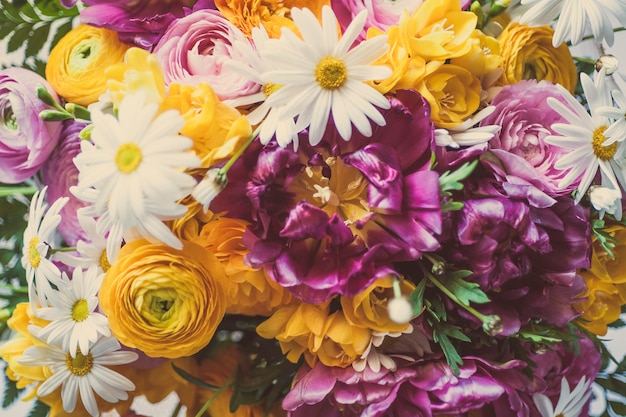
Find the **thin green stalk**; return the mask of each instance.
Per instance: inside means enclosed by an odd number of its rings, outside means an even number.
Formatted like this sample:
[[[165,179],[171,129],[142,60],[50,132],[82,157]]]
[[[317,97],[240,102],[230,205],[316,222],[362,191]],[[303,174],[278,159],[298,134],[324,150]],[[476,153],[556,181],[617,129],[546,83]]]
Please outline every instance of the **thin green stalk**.
[[[260,132],[261,126],[258,126],[250,136],[244,145],[235,152],[235,153],[227,162],[221,169],[225,175],[231,167],[238,159],[249,146],[256,138]]]
[[[231,380],[229,379],[216,391],[215,392],[213,396],[206,402],[200,410],[195,416],[196,417],[202,417],[202,416],[222,392],[231,386]]]
[[[4,197],[11,196],[16,194],[27,195],[33,195],[38,189],[32,186],[22,186],[16,187],[6,186],[2,186],[0,189],[0,197]]]
[[[424,271],[427,278],[440,290],[448,297],[457,304],[461,307],[480,320],[484,323],[489,320],[489,317],[481,313],[472,307],[462,302],[458,299],[454,293],[453,293],[435,277],[430,272]]]

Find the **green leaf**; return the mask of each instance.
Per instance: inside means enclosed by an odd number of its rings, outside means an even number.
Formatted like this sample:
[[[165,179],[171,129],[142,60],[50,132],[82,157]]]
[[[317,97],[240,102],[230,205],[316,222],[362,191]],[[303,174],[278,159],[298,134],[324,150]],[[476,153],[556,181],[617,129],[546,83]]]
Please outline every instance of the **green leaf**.
[[[15,52],[25,44],[30,35],[31,29],[29,25],[23,23],[18,25],[15,30],[12,36],[9,40],[7,44],[6,52],[8,53]]]
[[[446,334],[435,330],[433,333],[433,340],[438,343],[441,348],[443,352],[447,362],[452,369],[455,375],[459,375],[459,365],[463,365],[463,361],[458,352]]]
[[[626,416],[626,404],[623,402],[612,401],[608,401],[609,406],[611,410],[617,414],[619,416]]]
[[[2,406],[4,408],[6,408],[13,404],[18,398],[20,394],[23,390],[17,389],[16,382],[12,380],[7,377],[6,372],[2,372],[4,373],[5,386],[5,390],[3,395]]]
[[[25,56],[27,57],[36,56],[43,47],[47,40],[49,35],[50,29],[50,25],[46,23],[43,23],[35,29],[30,37],[27,42],[27,45],[25,49]]]
[[[483,304],[490,301],[487,295],[480,288],[479,284],[466,281],[463,279],[474,274],[467,270],[461,270],[459,271],[454,271],[447,273],[439,278],[440,282],[448,288],[463,304],[468,305],[472,302],[479,304]]]
[[[28,416],[29,417],[44,417],[48,416],[50,409],[50,407],[43,403],[37,400],[34,407],[31,410]]]
[[[180,375],[184,379],[201,388],[208,390],[215,391],[220,389],[220,387],[208,384],[200,379],[190,374],[184,370],[178,367],[172,362],[172,367],[176,373]]]
[[[426,279],[422,279],[417,285],[416,287],[409,296],[409,301],[413,307],[413,311],[415,315],[420,315],[424,308],[424,293],[426,285]]]
[[[471,162],[463,164],[462,166],[457,169],[453,171],[447,171],[442,174],[439,179],[440,187],[442,193],[446,193],[452,190],[462,190],[464,186],[461,181],[465,180],[473,171],[477,167],[478,161],[476,160]]]
[[[68,21],[64,23],[57,28],[55,33],[51,41],[49,51],[51,51],[56,45],[60,40],[62,38],[73,28],[73,20],[68,20]]]

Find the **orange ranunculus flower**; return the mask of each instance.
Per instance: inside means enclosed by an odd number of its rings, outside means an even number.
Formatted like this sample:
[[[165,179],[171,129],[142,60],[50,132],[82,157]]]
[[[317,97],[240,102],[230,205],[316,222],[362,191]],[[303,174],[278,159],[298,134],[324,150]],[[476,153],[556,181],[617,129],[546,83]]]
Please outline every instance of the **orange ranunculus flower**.
[[[504,71],[500,79],[501,83],[505,85],[514,84],[525,79],[545,80],[562,85],[573,94],[578,81],[578,74],[570,51],[565,42],[555,49],[552,45],[553,29],[547,26],[533,27],[516,23],[510,23],[498,38],[500,45],[500,54],[503,60],[503,67]]]
[[[288,360],[295,363],[304,354],[305,361],[312,367],[318,360],[327,366],[345,367],[351,365],[365,350],[369,345],[371,338],[371,330],[357,326],[351,325],[341,311],[336,311],[329,315],[329,303],[325,303],[316,305],[304,303],[296,303],[279,308],[272,316],[257,327],[257,333],[267,339],[276,338]]]
[[[607,333],[608,325],[616,320],[620,315],[622,305],[626,304],[626,228],[622,225],[615,225],[604,230],[619,241],[612,250],[615,257],[614,259],[603,249],[598,241],[594,241],[590,268],[579,271],[585,280],[588,289],[587,293],[582,296],[587,298],[574,306],[583,312],[578,321],[580,325],[593,333],[601,336]]]
[[[354,325],[371,329],[380,332],[402,332],[408,327],[409,323],[394,323],[389,317],[387,306],[388,301],[393,297],[393,291],[392,286],[394,278],[391,276],[386,276],[377,280],[365,290],[354,297],[341,297],[342,310],[349,323]],[[407,280],[401,280],[401,287],[402,293],[407,296],[415,289],[415,285]]]
[[[290,11],[292,7],[300,8],[307,7],[319,18],[321,14],[322,6],[331,4],[329,0],[287,0],[283,1],[271,0],[216,0],[215,5],[220,12],[232,23],[250,38],[253,28],[263,25],[270,37],[277,38],[280,36],[282,27],[288,27],[296,32],[296,27],[290,17]]]
[[[224,268],[214,255],[195,243],[186,241],[181,251],[162,244],[156,244],[140,239],[128,243],[121,249],[118,260],[105,275],[99,297],[102,310],[107,315],[112,332],[123,345],[139,349],[151,357],[177,358],[192,355],[208,344],[225,313],[224,291],[220,283],[225,277]]]
[[[249,361],[236,345],[233,345],[219,349],[213,356],[201,360],[198,370],[194,372],[197,377],[206,383],[214,386],[221,387],[229,381],[233,383],[239,366],[245,374],[245,370],[249,368]],[[207,410],[209,415],[213,416],[236,417],[264,417],[264,404],[260,403],[255,405],[242,405],[233,413],[230,412],[229,407],[230,401],[234,391],[233,388],[226,388],[218,395],[215,391],[211,391],[203,389],[198,389],[196,399],[196,404],[194,409],[194,413],[198,410],[208,401],[217,395]],[[267,417],[273,417],[278,415],[270,412]]]
[[[263,269],[256,269],[246,264],[244,258],[249,251],[242,242],[244,233],[248,225],[248,221],[224,217],[217,217],[211,221],[205,224],[195,242],[212,252],[225,268],[226,278],[222,284],[225,288],[227,304],[226,314],[235,314],[269,316],[280,306],[289,303],[292,298],[289,292],[268,277]]]
[[[456,65],[444,64],[429,74],[419,83],[417,89],[431,105],[431,119],[437,127],[449,128],[458,125],[477,111],[480,105],[482,88],[479,79],[466,69]]]
[[[169,85],[169,93],[163,105],[164,109],[177,109],[185,120],[185,124],[180,133],[193,139],[194,144],[192,148],[201,159],[203,168],[208,168],[220,162],[226,161],[241,147],[251,134],[252,130],[248,120],[235,109],[221,102],[211,87],[207,83],[202,83],[197,86],[174,84]]]
[[[129,46],[120,42],[116,32],[106,29],[82,24],[66,34],[55,46],[50,53],[45,73],[47,80],[58,94],[70,102],[85,106],[97,101],[100,95],[106,92],[107,87],[105,70],[110,66],[123,61],[125,52],[129,49]]]

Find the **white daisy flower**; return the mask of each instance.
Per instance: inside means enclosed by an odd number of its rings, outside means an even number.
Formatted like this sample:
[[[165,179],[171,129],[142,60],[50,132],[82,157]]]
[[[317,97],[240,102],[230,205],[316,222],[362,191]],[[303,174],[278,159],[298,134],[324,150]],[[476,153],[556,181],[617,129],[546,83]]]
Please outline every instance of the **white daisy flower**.
[[[522,0],[520,4],[531,6],[520,18],[520,23],[532,25],[548,25],[558,16],[553,37],[553,46],[558,47],[562,42],[570,40],[572,44],[578,44],[582,39],[588,27],[597,43],[601,43],[605,39],[609,47],[613,45],[614,39],[613,26],[611,20],[611,16],[615,17],[621,22],[622,26],[626,25],[626,0]]]
[[[589,199],[592,205],[599,213],[599,218],[602,219],[606,213],[614,216],[618,221],[621,220],[622,214],[621,192],[618,190],[610,188],[598,186],[591,186],[589,190]]]
[[[225,187],[227,183],[227,178],[222,169],[216,168],[214,169],[209,169],[204,177],[192,191],[192,195],[196,201],[202,205],[205,212],[207,211],[210,204],[213,200]]]
[[[37,395],[44,398],[61,386],[61,395],[64,410],[69,413],[74,411],[79,393],[86,410],[94,417],[99,416],[99,412],[94,393],[109,403],[114,403],[128,398],[128,391],[134,390],[135,386],[130,380],[107,367],[109,365],[123,365],[135,361],[138,357],[137,353],[126,351],[120,351],[121,345],[114,337],[104,337],[95,343],[88,354],[84,354],[80,351],[73,357],[57,345],[33,346],[26,349],[22,357],[18,360],[21,364],[31,366],[48,366],[52,372],[51,376],[38,387]],[[30,326],[31,333],[36,336],[40,328]]]
[[[558,184],[560,188],[565,187],[580,178],[575,201],[579,202],[589,187],[596,174],[600,170],[603,186],[614,189],[619,189],[618,181],[624,188],[626,184],[624,169],[615,158],[624,151],[620,149],[626,142],[605,146],[607,138],[604,134],[609,125],[608,118],[597,115],[595,110],[601,106],[607,105],[609,94],[603,89],[596,86],[589,76],[583,73],[581,77],[581,83],[591,111],[591,116],[586,110],[563,86],[557,85],[567,103],[567,106],[552,96],[547,99],[547,104],[569,122],[552,124],[552,129],[559,134],[546,137],[546,143],[572,150],[555,163],[555,168],[569,171]]]
[[[598,114],[615,121],[608,127],[604,133],[607,138],[608,138],[604,145],[608,146],[616,142],[623,142],[626,138],[626,96],[621,90],[613,90],[612,95],[616,106],[602,106],[598,108]]]
[[[79,170],[79,183],[71,189],[74,194],[85,201],[93,203],[90,215],[97,218],[97,230],[103,235],[108,231],[107,250],[110,262],[123,237],[127,241],[142,237],[154,242],[161,242],[178,249],[182,249],[182,243],[162,221],[179,218],[187,211],[186,207],[176,202],[188,195],[197,182],[183,170],[200,166],[200,159],[188,151],[193,145],[192,139],[177,134],[184,124],[184,120],[177,111],[167,111],[157,116],[158,104],[145,102],[145,94],[126,95],[120,104],[118,117],[97,111],[92,112],[93,128],[91,135],[92,143],[84,140],[81,144],[81,152],[74,160]]]
[[[458,148],[462,146],[471,146],[487,142],[492,139],[495,134],[500,130],[500,126],[494,125],[488,125],[476,127],[481,121],[493,113],[497,107],[494,106],[487,106],[476,114],[459,125],[449,129],[435,129],[435,141],[437,146],[449,146],[453,148]]]
[[[581,413],[585,405],[593,392],[589,389],[591,381],[587,381],[584,375],[572,392],[565,377],[561,379],[561,390],[558,402],[554,408],[551,401],[546,395],[539,393],[533,394],[533,400],[538,410],[542,417],[578,417]]]
[[[278,144],[284,148],[292,143],[296,151],[298,146],[298,134],[293,118],[283,117],[284,107],[280,106],[271,107],[266,100],[271,94],[280,89],[282,85],[271,83],[263,83],[262,74],[277,69],[273,61],[261,59],[260,51],[269,45],[269,36],[264,27],[260,26],[252,29],[252,43],[237,41],[232,45],[244,58],[247,62],[230,61],[225,64],[242,76],[262,86],[259,92],[231,100],[225,100],[226,104],[236,107],[259,103],[262,103],[247,115],[249,121],[253,126],[263,122],[259,135],[259,139],[262,144],[267,144],[275,136]]]
[[[388,49],[387,37],[383,35],[364,41],[354,48],[350,48],[364,26],[367,16],[366,9],[358,14],[340,39],[339,25],[332,9],[325,5],[322,10],[322,25],[309,9],[292,9],[291,15],[303,39],[287,29],[283,29],[280,39],[267,40],[269,46],[261,51],[263,60],[274,62],[279,69],[262,74],[262,82],[281,85],[281,88],[271,94],[266,102],[270,107],[285,106],[283,117],[296,118],[296,131],[309,127],[309,140],[312,145],[317,145],[323,136],[331,112],[335,127],[343,140],[350,140],[353,124],[362,135],[369,136],[373,133],[370,120],[383,127],[385,120],[377,108],[388,109],[390,105],[387,99],[371,86],[367,85],[366,81],[384,79],[391,75],[391,68],[370,65]]]
[[[54,290],[52,284],[58,288],[63,288],[67,284],[62,278],[60,270],[52,261],[50,254],[59,238],[56,232],[61,220],[60,212],[69,199],[65,197],[57,199],[49,208],[45,200],[46,187],[33,195],[29,210],[28,223],[23,236],[23,246],[21,262],[26,272],[31,310],[36,311],[38,307],[36,303],[43,307],[48,305],[47,300]]]
[[[60,343],[64,352],[68,350],[73,359],[77,354],[77,348],[84,354],[89,353],[90,348],[98,339],[99,335],[110,337],[111,333],[107,318],[102,314],[96,311],[98,304],[97,294],[100,288],[104,274],[99,271],[97,266],[93,265],[84,273],[81,268],[74,269],[69,287],[63,291],[54,291],[49,298],[50,307],[43,308],[38,311],[38,316],[51,322],[39,332],[38,337],[46,340],[48,344]]]

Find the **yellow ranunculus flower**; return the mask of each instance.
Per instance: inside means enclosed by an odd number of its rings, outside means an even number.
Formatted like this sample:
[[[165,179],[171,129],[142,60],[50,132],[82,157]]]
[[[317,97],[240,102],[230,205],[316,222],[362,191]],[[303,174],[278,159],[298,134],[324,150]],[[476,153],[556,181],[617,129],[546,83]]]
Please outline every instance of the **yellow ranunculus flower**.
[[[144,92],[146,95],[146,103],[155,103],[160,105],[165,97],[165,83],[161,66],[156,56],[140,48],[133,47],[126,51],[123,62],[112,65],[105,70],[105,74],[108,92],[111,100],[116,107],[120,104],[122,100],[126,95],[138,92]]]
[[[242,242],[244,233],[248,224],[246,220],[223,217],[217,217],[204,225],[198,237],[192,240],[210,251],[219,259],[225,269],[226,278],[222,284],[225,288],[227,304],[226,314],[235,314],[269,316],[280,306],[290,303],[292,297],[288,291],[267,276],[263,269],[256,269],[246,264],[244,258],[249,251]]]
[[[351,365],[365,350],[369,345],[371,338],[371,330],[350,324],[340,310],[329,315],[329,303],[315,305],[306,303],[296,303],[279,308],[272,316],[257,327],[257,332],[260,336],[268,339],[275,338],[279,343],[288,360],[295,363],[304,354],[305,361],[312,367],[318,360],[327,366],[345,367]]]
[[[500,53],[500,47],[497,39],[486,35],[481,31],[477,29],[473,31],[470,41],[471,47],[467,54],[451,59],[450,63],[464,68],[471,72],[473,75],[481,77],[496,70],[501,66],[502,60]]]
[[[437,127],[450,128],[462,123],[467,118],[474,114],[479,107],[480,103],[481,84],[477,77],[466,69],[456,65],[444,64],[426,76],[418,85],[417,90],[429,103],[431,107],[431,119]]]
[[[220,162],[227,160],[241,147],[251,134],[251,127],[246,117],[242,115],[235,109],[221,102],[211,87],[205,83],[200,83],[197,87],[187,85],[173,84],[169,85],[169,93],[163,105],[165,109],[177,109],[185,120],[185,125],[181,131],[182,135],[192,138],[194,142],[193,149],[201,159],[203,168],[208,168]]]
[[[342,310],[350,324],[371,329],[375,331],[384,332],[401,332],[408,327],[408,323],[394,323],[389,317],[387,306],[388,301],[393,297],[393,291],[392,286],[394,278],[391,276],[386,276],[377,280],[365,290],[354,297],[341,297]],[[401,287],[402,293],[407,296],[412,292],[415,287],[409,280],[401,280]]]
[[[106,29],[82,24],[66,34],[55,46],[50,53],[45,73],[47,80],[58,94],[70,102],[86,106],[97,101],[100,95],[106,92],[107,87],[105,74],[105,70],[110,66],[123,61],[125,52],[128,50],[129,46],[120,42],[116,32]]]
[[[622,305],[626,304],[626,227],[619,225],[615,225],[604,230],[619,241],[612,250],[615,258],[611,258],[596,240],[594,242],[590,268],[579,271],[585,280],[588,290],[583,296],[586,300],[574,306],[583,313],[577,321],[580,325],[593,333],[601,336],[606,334],[608,329],[607,325],[615,321],[620,315]]]
[[[306,7],[312,11],[316,16],[320,17],[322,6],[331,4],[329,0],[287,0],[283,1],[271,0],[215,0],[215,7],[232,23],[250,38],[253,28],[263,25],[270,37],[275,38],[280,37],[282,27],[287,27],[297,32],[296,26],[290,18],[290,10],[295,7],[300,8]]]
[[[505,28],[498,38],[504,71],[500,80],[504,85],[514,84],[525,79],[546,80],[556,84],[561,84],[573,94],[578,81],[578,76],[574,61],[567,45],[563,43],[557,49],[552,46],[553,29],[547,26],[534,27],[512,23]]]
[[[151,357],[177,358],[194,354],[208,344],[225,313],[224,291],[219,282],[225,279],[224,268],[214,255],[195,243],[185,241],[183,250],[177,250],[162,244],[153,244],[142,239],[129,242],[121,249],[118,260],[105,275],[99,297],[102,310],[107,316],[112,332],[123,345],[139,349]]]

